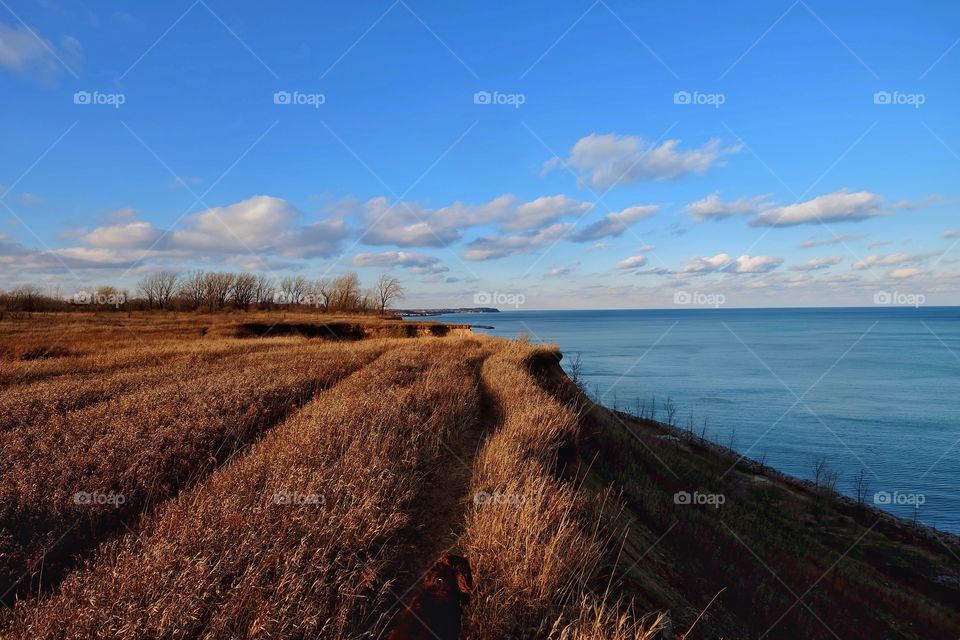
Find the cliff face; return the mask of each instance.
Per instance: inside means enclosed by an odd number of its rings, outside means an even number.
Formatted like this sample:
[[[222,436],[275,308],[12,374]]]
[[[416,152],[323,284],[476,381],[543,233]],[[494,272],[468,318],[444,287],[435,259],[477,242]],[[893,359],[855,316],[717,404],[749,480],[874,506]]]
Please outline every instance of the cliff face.
[[[670,610],[674,630],[684,632],[705,609],[690,638],[793,638],[799,639],[960,638],[960,544],[954,536],[907,523],[838,495],[785,476],[680,429],[596,405],[563,373],[558,354],[544,354],[530,365],[545,388],[581,408],[577,448],[584,484],[596,489],[611,486],[620,494],[622,513],[613,526],[624,547],[611,562],[612,583],[620,596],[633,597],[641,610]]]

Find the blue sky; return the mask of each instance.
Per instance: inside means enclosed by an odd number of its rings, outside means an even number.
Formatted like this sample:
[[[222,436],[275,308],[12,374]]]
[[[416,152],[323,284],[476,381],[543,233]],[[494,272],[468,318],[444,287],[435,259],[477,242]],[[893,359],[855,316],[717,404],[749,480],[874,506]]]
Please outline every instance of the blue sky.
[[[366,283],[388,269],[405,282],[408,306],[472,306],[478,293],[526,308],[664,307],[691,302],[732,306],[870,305],[881,291],[921,297],[926,304],[960,303],[960,223],[958,219],[960,7],[953,3],[775,1],[733,3],[517,2],[231,3],[203,0],[144,5],[118,2],[4,2],[0,4],[0,117],[4,139],[0,149],[0,289],[28,282],[74,290],[106,282],[133,288],[140,277],[155,270],[240,269],[320,278],[356,269]]]

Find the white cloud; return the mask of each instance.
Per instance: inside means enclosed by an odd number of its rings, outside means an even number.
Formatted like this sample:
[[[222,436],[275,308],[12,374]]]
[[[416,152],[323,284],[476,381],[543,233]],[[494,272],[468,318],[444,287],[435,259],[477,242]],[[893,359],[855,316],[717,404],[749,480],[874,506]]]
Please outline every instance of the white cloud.
[[[808,201],[767,210],[754,217],[750,222],[751,226],[781,227],[828,222],[860,221],[870,218],[886,215],[880,208],[883,200],[879,195],[865,191],[855,192],[845,189],[828,194],[822,195]]]
[[[141,221],[96,228],[84,237],[83,241],[92,247],[107,248],[149,248],[163,236],[163,231],[152,226],[149,222]]]
[[[844,234],[833,235],[822,238],[817,238],[813,237],[805,240],[800,244],[801,248],[812,248],[822,246],[827,246],[850,242],[858,241],[867,238],[869,234],[852,235]]]
[[[597,187],[610,187],[620,184],[633,184],[649,180],[674,180],[689,174],[703,174],[711,167],[723,164],[724,156],[741,151],[739,147],[722,148],[720,140],[712,139],[699,148],[684,151],[678,149],[680,140],[668,140],[657,146],[635,136],[611,134],[592,134],[578,140],[571,150],[567,163],[579,173],[581,183],[587,182]],[[557,164],[556,160],[544,163],[544,172],[552,170]]]
[[[895,279],[901,279],[913,277],[924,273],[920,268],[904,267],[902,268],[894,269],[889,272],[888,276]]]
[[[744,255],[734,259],[729,254],[721,253],[714,256],[697,258],[685,265],[680,274],[693,275],[720,272],[739,274],[751,274],[766,273],[779,267],[783,262],[783,258],[768,256],[752,256]]]
[[[19,195],[19,200],[21,204],[26,205],[34,205],[41,204],[45,201],[41,197],[35,194],[28,192],[24,192]]]
[[[861,270],[870,268],[874,266],[895,266],[920,263],[933,256],[938,254],[934,253],[916,254],[912,254],[901,252],[883,255],[870,255],[866,258],[856,262],[851,266],[855,270]]]
[[[554,223],[567,216],[574,215],[582,215],[588,212],[594,207],[594,203],[582,202],[570,198],[564,195],[553,195],[540,197],[532,201],[521,204],[516,209],[503,224],[504,229],[510,231],[522,231],[541,228]]]
[[[764,256],[748,256],[744,255],[736,259],[725,271],[740,274],[767,273],[777,268],[783,263],[783,259],[778,257]]]
[[[551,268],[545,273],[545,277],[557,277],[569,274],[580,267],[580,262],[578,261],[566,266],[555,266]]]
[[[660,209],[658,205],[643,205],[630,207],[618,212],[613,212],[577,231],[570,236],[574,242],[586,242],[608,237],[618,237],[637,221],[651,217]]]
[[[680,273],[687,274],[709,273],[718,271],[729,264],[731,261],[731,256],[725,253],[721,253],[714,256],[697,258],[693,260],[683,267]]]
[[[530,252],[538,248],[553,244],[563,238],[573,226],[569,223],[562,223],[553,225],[535,233],[513,235],[489,236],[478,238],[470,243],[465,254],[466,259],[480,261],[493,259]]]
[[[449,270],[446,266],[442,265],[437,257],[422,254],[401,251],[397,252],[367,253],[360,253],[354,256],[351,262],[356,266],[389,268],[396,267],[408,268],[415,273],[444,273]]]
[[[145,221],[133,221],[99,227],[84,236],[83,242],[92,249],[130,250],[148,250],[148,257],[172,256],[205,257],[224,254],[246,256],[251,254],[292,258],[308,258],[334,255],[339,252],[341,242],[350,232],[342,220],[334,218],[303,225],[298,223],[302,215],[296,207],[281,198],[259,195],[231,205],[213,208],[190,215],[184,219],[183,228],[166,232]]]
[[[456,202],[446,207],[436,209],[425,207],[417,203],[405,202],[390,203],[385,197],[374,198],[363,204],[362,218],[365,228],[362,241],[370,245],[394,245],[404,247],[437,247],[446,246],[462,238],[462,229],[502,219],[513,210],[513,196],[503,195],[483,205],[474,206]]]
[[[842,256],[834,255],[811,259],[802,264],[792,267],[792,270],[797,271],[805,271],[807,272],[827,269],[838,264],[844,260]]]
[[[68,65],[73,71],[82,61],[82,47],[76,39],[68,36],[62,37],[59,48],[24,25],[13,26],[0,22],[0,66],[19,74],[33,77],[44,82],[49,82],[67,70]]]
[[[686,205],[685,210],[691,218],[697,221],[726,219],[734,216],[755,215],[769,207],[766,197],[762,195],[751,198],[743,197],[733,201],[725,202],[720,200],[719,192],[714,192],[705,198]]]
[[[631,270],[645,265],[647,261],[647,256],[637,255],[636,256],[632,256],[618,262],[617,265],[617,269],[624,270]]]

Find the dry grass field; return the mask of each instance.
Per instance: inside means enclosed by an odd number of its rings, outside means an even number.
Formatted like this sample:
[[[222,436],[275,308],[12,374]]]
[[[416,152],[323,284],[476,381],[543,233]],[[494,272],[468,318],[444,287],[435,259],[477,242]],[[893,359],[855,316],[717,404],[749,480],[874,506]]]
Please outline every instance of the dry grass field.
[[[477,579],[476,604],[467,611],[464,638],[523,636],[646,638],[649,626],[594,593],[606,541],[598,529],[603,503],[558,474],[557,453],[576,428],[575,416],[538,387],[523,365],[535,347],[475,336],[462,329],[379,319],[290,314],[70,316],[45,315],[0,323],[0,421],[0,564],[5,592],[4,636],[28,638],[353,638],[382,636],[423,573],[443,551],[456,550],[470,557]]]
[[[562,371],[555,348],[474,335],[463,327],[399,322],[395,319],[287,313],[185,314],[103,314],[38,315],[0,320],[0,583],[4,587],[1,638],[384,638],[426,571],[447,551],[470,559],[474,588],[463,616],[463,638],[633,639],[759,637],[773,619],[786,618],[767,638],[955,637],[957,593],[949,578],[960,573],[954,540],[935,541],[888,517],[868,527],[873,517],[780,481],[746,487],[739,471],[719,485],[724,454],[676,436],[665,426],[595,406]],[[678,508],[670,503],[673,492],[694,485],[741,498],[721,511]],[[804,606],[792,606],[782,584],[799,594],[826,569]],[[836,558],[861,533],[865,547]],[[760,551],[754,558],[731,535]]]

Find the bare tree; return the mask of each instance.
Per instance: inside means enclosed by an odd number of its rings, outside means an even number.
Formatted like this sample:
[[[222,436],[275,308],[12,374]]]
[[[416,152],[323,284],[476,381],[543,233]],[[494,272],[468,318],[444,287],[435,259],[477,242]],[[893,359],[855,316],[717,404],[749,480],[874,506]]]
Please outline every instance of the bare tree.
[[[676,404],[669,395],[666,401],[665,408],[667,416],[667,424],[675,427],[675,418],[678,408]]]
[[[140,280],[137,286],[138,294],[147,300],[148,308],[155,308],[164,309],[169,308],[169,303],[176,289],[178,277],[174,273],[163,271],[149,275]]]
[[[204,303],[206,299],[206,274],[202,271],[194,271],[183,277],[178,288],[178,294],[189,307],[195,310],[200,308]]]
[[[831,469],[826,456],[822,456],[815,459],[813,468],[814,474],[814,482],[816,488],[826,493],[827,492],[835,491],[839,475],[837,472]]]
[[[213,272],[205,274],[204,281],[205,300],[208,306],[211,310],[215,310],[224,308],[230,296],[236,276],[234,274],[226,272]]]
[[[280,289],[282,301],[286,304],[302,304],[305,300],[309,288],[309,284],[305,277],[300,276],[294,277],[286,277],[281,280]]]
[[[272,303],[276,295],[276,283],[274,279],[264,274],[259,274],[256,278],[256,282],[254,288],[254,301],[258,307]]]
[[[359,305],[361,298],[359,279],[356,273],[351,272],[335,279],[331,285],[331,306],[334,310],[341,311],[348,311],[355,310]]]
[[[157,293],[159,309],[169,309],[171,301],[177,289],[178,280],[178,276],[171,272],[164,271],[156,274],[157,282]]]
[[[325,311],[329,309],[331,292],[331,283],[329,279],[325,278],[320,278],[312,283],[311,288],[311,294],[313,298],[313,304],[317,307],[318,311],[322,310]]]
[[[153,309],[157,304],[158,294],[156,278],[156,274],[145,277],[138,282],[137,287],[138,295],[146,300],[149,309]]]
[[[253,274],[247,273],[242,273],[234,276],[231,291],[231,298],[235,307],[239,309],[246,309],[254,302],[256,294],[257,278]]]
[[[383,314],[385,310],[393,301],[402,297],[405,292],[399,281],[396,277],[386,274],[382,274],[379,279],[375,289],[375,294],[378,301],[380,313]]]

